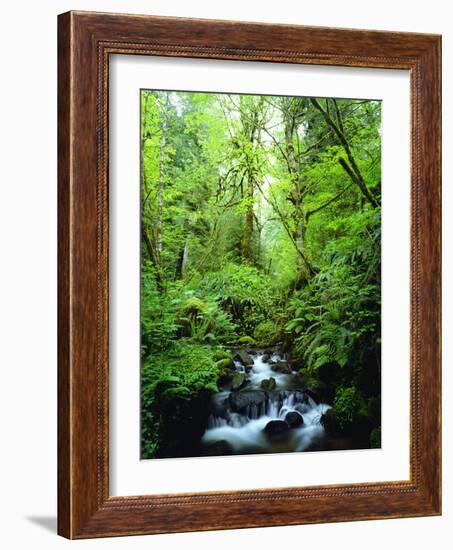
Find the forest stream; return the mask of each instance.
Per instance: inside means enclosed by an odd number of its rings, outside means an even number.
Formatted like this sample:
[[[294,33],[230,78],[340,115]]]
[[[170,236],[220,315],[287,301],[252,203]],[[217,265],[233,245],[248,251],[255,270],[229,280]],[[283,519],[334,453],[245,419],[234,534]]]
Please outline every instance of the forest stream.
[[[381,448],[381,104],[380,100],[192,92],[142,89],[140,96],[141,120],[140,154],[141,166],[141,235],[140,328],[141,378],[140,455],[142,459]]]
[[[239,350],[234,357],[234,371],[219,393],[212,398],[211,414],[208,419],[208,426],[202,438],[204,454],[238,454],[316,450],[321,450],[326,444],[326,435],[320,418],[331,406],[315,402],[309,391],[305,391],[297,387],[297,374],[292,372],[283,355],[276,351],[269,353]]]

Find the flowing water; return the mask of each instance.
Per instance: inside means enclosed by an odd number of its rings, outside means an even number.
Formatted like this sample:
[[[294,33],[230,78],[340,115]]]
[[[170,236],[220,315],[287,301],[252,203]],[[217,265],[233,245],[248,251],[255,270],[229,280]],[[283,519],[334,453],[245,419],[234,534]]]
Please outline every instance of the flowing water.
[[[202,445],[208,454],[236,454],[302,451],[321,445],[325,435],[324,429],[320,421],[322,414],[330,408],[327,404],[318,404],[302,389],[296,389],[297,374],[291,373],[274,372],[275,364],[284,365],[284,358],[278,354],[268,355],[258,353],[252,356],[253,364],[248,367],[238,360],[234,361],[236,372],[245,374],[246,380],[243,388],[234,392],[226,387],[213,398],[212,413],[208,420],[208,426],[202,438]],[[275,387],[270,391],[263,391],[261,381],[275,379]],[[294,422],[288,422],[291,416]],[[288,413],[294,413],[288,417]]]

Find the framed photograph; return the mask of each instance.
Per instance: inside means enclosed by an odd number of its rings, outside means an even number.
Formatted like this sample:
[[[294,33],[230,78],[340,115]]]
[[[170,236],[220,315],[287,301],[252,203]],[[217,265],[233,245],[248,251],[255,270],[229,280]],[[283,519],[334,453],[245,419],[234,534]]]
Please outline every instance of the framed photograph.
[[[441,128],[440,37],[434,35],[80,12],[59,15],[59,184],[59,402],[58,531],[67,538],[79,538],[435,515],[441,514],[440,231],[441,179]]]

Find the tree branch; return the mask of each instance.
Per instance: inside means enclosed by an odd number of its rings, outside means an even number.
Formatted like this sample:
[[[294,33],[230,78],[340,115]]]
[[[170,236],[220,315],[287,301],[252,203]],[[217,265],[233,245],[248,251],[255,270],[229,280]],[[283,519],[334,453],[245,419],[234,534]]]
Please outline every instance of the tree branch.
[[[320,112],[326,123],[334,131],[347,155],[349,163],[349,166],[344,159],[338,159],[341,165],[352,179],[358,186],[367,200],[375,207],[379,206],[378,202],[367,187],[350,148],[348,141],[338,125],[333,120],[328,112],[324,110],[316,98],[310,98],[312,105]]]
[[[310,216],[322,210],[340,198],[355,182],[352,182],[348,185],[339,193],[322,205],[312,210],[307,212],[305,216],[308,223]]]

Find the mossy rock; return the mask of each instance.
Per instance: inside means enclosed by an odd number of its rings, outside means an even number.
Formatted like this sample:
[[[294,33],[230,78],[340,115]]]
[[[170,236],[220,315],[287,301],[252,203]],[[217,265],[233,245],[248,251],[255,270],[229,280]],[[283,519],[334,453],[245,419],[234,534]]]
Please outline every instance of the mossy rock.
[[[233,358],[233,360],[241,362],[242,365],[246,367],[251,366],[253,366],[254,362],[254,361],[250,354],[244,350],[243,349],[237,351]]]
[[[263,379],[260,384],[261,389],[265,391],[273,391],[276,387],[276,382],[275,378],[271,377],[268,379]]]
[[[245,336],[241,336],[237,341],[238,344],[242,344],[254,346],[256,345],[256,340],[250,336],[246,335]]]
[[[327,433],[332,436],[351,436],[365,442],[371,439],[371,426],[370,421],[368,416],[362,412],[358,413],[355,417],[347,421],[333,407],[322,415],[320,422],[324,427]]]
[[[232,357],[228,358],[225,358],[221,359],[216,362],[216,365],[219,370],[220,374],[231,369],[234,369],[234,364],[231,358]]]
[[[226,350],[220,349],[216,349],[213,353],[212,357],[215,362],[219,361],[223,359],[228,359],[232,360],[232,358],[231,353]]]
[[[235,391],[239,390],[245,386],[247,382],[246,374],[238,372],[235,372],[232,377],[231,382],[231,387],[233,391]]]
[[[283,374],[291,374],[292,372],[291,368],[287,362],[280,361],[270,366],[272,371]]]
[[[190,319],[193,319],[207,312],[207,304],[199,298],[193,296],[188,298],[181,308],[180,313],[182,317],[186,317]]]
[[[309,378],[306,384],[306,387],[316,393],[321,392],[326,388],[325,384],[321,381],[314,377],[310,377],[312,378]]]

